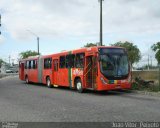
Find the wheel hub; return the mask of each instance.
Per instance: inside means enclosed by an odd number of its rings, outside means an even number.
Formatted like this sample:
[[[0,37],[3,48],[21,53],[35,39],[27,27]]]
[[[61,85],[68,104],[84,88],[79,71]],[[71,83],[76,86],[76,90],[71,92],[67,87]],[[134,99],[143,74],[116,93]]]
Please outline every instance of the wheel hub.
[[[81,88],[81,83],[79,83],[81,82],[77,83],[77,89],[80,90]]]

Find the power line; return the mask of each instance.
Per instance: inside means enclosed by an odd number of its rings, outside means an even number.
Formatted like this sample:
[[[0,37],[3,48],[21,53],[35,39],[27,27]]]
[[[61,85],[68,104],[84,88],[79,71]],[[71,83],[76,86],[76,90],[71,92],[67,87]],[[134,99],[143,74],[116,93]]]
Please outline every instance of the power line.
[[[0,15],[0,28],[1,26],[1,13]],[[0,34],[1,36],[1,32],[0,30]]]

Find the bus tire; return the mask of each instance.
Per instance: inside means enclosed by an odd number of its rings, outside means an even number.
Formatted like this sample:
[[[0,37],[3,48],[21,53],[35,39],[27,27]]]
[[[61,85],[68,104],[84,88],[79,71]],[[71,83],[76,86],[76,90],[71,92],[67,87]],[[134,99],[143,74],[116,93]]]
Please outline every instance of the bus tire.
[[[76,84],[76,88],[79,93],[82,93],[84,91],[82,85],[82,83],[80,79],[77,79]]]
[[[29,80],[27,75],[25,78],[26,85],[27,84],[29,84]]]
[[[49,77],[47,77],[46,82],[46,84],[48,88],[52,88],[51,81]]]

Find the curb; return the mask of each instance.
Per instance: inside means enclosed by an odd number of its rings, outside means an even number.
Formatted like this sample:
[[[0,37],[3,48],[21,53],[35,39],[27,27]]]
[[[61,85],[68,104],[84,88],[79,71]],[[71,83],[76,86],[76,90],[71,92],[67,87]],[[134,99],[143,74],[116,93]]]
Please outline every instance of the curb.
[[[7,75],[5,76],[0,77],[0,80],[7,79],[5,78],[11,77]]]
[[[143,91],[131,90],[133,92],[138,94],[142,94],[151,96],[155,96],[160,97],[160,91],[158,92],[153,92]]]
[[[17,76],[17,74],[0,74],[0,80],[5,79],[3,78],[7,78],[13,76]]]
[[[0,75],[0,79],[1,79],[8,76],[9,75]]]

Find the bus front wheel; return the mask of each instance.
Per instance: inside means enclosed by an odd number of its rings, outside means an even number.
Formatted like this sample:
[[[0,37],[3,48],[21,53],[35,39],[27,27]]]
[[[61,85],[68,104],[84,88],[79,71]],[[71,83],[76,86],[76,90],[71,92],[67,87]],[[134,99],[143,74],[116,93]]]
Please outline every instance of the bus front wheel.
[[[80,79],[79,78],[76,82],[76,88],[79,93],[82,93],[83,91],[82,83]]]
[[[49,88],[53,87],[51,86],[51,82],[49,77],[47,77],[46,82],[48,88]]]

